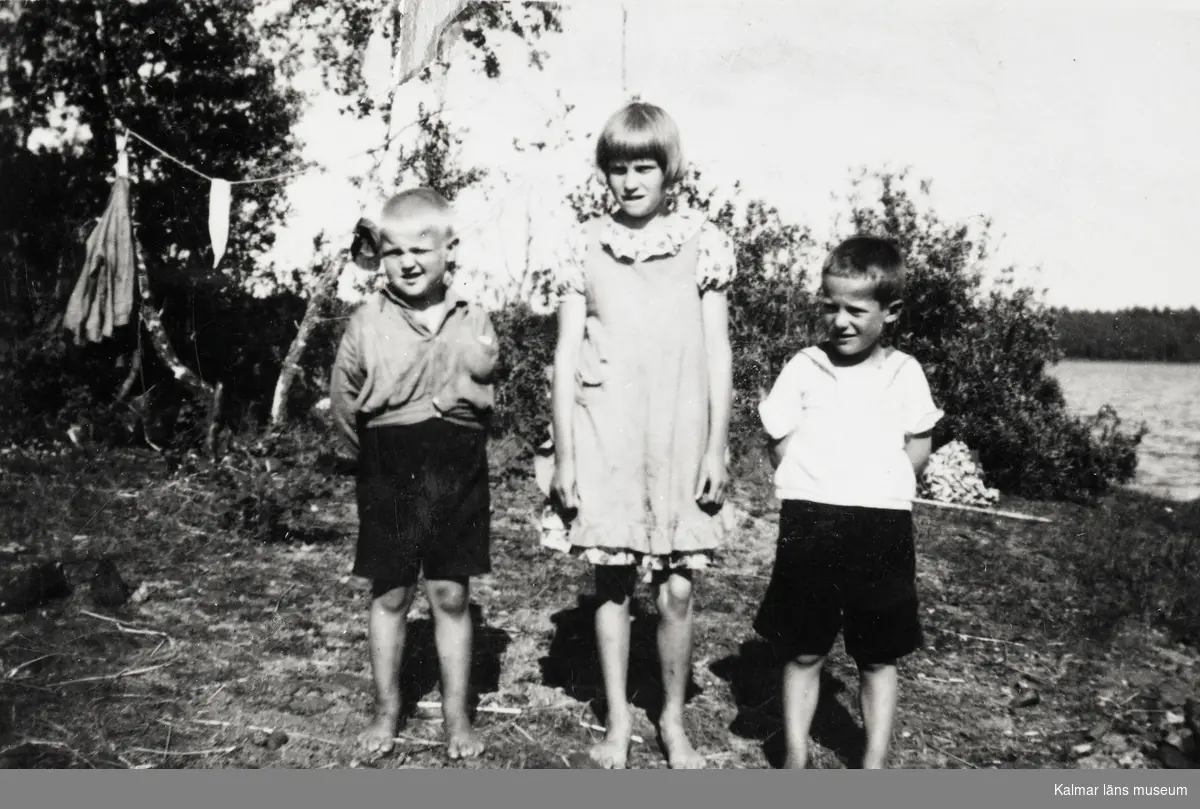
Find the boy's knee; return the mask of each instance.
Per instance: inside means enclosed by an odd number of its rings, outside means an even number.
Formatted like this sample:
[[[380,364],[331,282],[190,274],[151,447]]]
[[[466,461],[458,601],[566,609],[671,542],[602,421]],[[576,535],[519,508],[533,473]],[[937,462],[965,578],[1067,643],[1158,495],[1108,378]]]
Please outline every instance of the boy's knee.
[[[387,590],[374,596],[373,603],[387,612],[396,613],[406,613],[411,606],[415,592],[415,588],[402,586]]]
[[[791,662],[797,666],[804,668],[809,668],[820,667],[826,659],[824,655],[801,654],[792,658]]]
[[[858,662],[856,664],[861,675],[866,676],[871,676],[883,673],[895,668],[896,664],[896,660],[888,660],[884,661]]]
[[[431,604],[439,612],[455,616],[465,613],[469,605],[468,590],[464,582],[449,580],[428,582],[428,591]]]
[[[672,574],[661,583],[658,589],[658,607],[661,612],[679,618],[685,617],[691,611],[693,590],[691,578],[682,575]]]

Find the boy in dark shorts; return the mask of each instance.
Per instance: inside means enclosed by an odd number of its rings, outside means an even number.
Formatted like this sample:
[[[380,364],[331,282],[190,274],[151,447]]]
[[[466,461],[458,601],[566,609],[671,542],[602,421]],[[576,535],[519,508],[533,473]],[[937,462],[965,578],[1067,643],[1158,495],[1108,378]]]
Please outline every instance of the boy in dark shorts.
[[[423,569],[440,664],[447,753],[452,759],[478,755],[484,746],[471,727],[467,704],[472,642],[468,579],[490,571],[489,496],[486,448],[487,426],[493,402],[492,376],[499,348],[488,313],[448,290],[445,275],[453,265],[457,244],[450,206],[442,196],[425,188],[398,193],[385,204],[379,226],[362,219],[351,251],[359,265],[383,268],[387,283],[364,302],[348,322],[331,375],[331,408],[337,427],[358,460],[357,502],[360,524],[353,574],[372,580],[372,600],[369,616],[369,645],[376,692],[374,719],[358,738],[370,753],[391,751],[401,714],[399,670],[406,639],[407,617]]]
[[[855,236],[834,249],[823,266],[820,298],[827,339],[790,359],[759,410],[770,441],[777,496],[781,499],[780,533],[772,576],[754,627],[784,655],[783,714],[787,746],[786,768],[805,768],[809,730],[818,699],[820,671],[839,631],[861,674],[860,701],[866,734],[863,768],[884,768],[897,696],[896,660],[921,646],[911,509],[918,474],[931,452],[930,432],[943,413],[934,405],[923,369],[913,357],[882,344],[881,338],[900,313],[905,275],[902,256],[890,241]]]

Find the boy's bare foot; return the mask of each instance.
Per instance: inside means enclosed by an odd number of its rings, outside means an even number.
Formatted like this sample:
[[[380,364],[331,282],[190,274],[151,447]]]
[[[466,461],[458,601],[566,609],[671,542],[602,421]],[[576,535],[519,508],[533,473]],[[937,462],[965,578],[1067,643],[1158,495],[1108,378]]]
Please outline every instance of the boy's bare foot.
[[[807,750],[789,750],[785,758],[782,769],[807,769]]]
[[[868,753],[864,758],[862,762],[862,769],[887,769],[886,760],[886,754],[873,754]]]
[[[386,754],[392,751],[395,745],[395,735],[398,729],[399,719],[399,711],[376,711],[373,719],[366,729],[358,735],[358,743],[370,754]]]
[[[667,754],[668,766],[672,769],[700,769],[705,768],[707,763],[705,757],[696,751],[688,738],[681,719],[672,717],[660,719],[659,733]]]
[[[445,732],[447,756],[452,760],[472,758],[479,756],[484,751],[484,745],[481,739],[471,726],[467,719],[458,720],[445,722]]]
[[[632,732],[632,717],[627,709],[622,712],[610,711],[607,721],[607,728],[605,738],[590,749],[588,754],[590,759],[601,769],[626,769]]]

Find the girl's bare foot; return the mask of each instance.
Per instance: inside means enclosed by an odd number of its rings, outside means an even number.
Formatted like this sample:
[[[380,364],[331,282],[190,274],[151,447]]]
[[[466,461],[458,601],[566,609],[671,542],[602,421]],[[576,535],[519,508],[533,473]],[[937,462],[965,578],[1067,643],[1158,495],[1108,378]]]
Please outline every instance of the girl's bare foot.
[[[601,769],[626,769],[632,732],[632,717],[627,708],[623,711],[610,711],[607,720],[607,728],[605,738],[590,749],[588,754],[590,759]]]
[[[696,751],[687,736],[681,718],[665,717],[660,720],[659,733],[667,754],[668,766],[673,769],[701,769],[707,767],[705,757]]]
[[[795,748],[788,751],[783,764],[783,769],[806,769],[807,753],[805,749],[796,750]]]
[[[398,729],[399,721],[399,708],[395,710],[377,710],[370,724],[358,736],[358,741],[369,754],[386,754],[392,751],[395,745],[395,735]]]
[[[447,756],[452,760],[472,758],[479,756],[484,751],[484,744],[467,719],[463,718],[451,721],[445,721],[445,732]]]

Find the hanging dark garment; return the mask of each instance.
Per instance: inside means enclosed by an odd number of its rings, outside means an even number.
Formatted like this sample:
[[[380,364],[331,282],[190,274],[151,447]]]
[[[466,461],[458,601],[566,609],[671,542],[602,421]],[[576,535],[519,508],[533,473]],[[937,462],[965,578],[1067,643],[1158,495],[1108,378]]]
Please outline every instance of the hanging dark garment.
[[[87,252],[83,269],[70,298],[64,318],[64,327],[76,335],[76,344],[100,341],[113,335],[114,330],[129,323],[133,310],[135,266],[134,245],[130,212],[129,183],[127,177],[118,177],[115,181],[104,213],[87,241]]]

